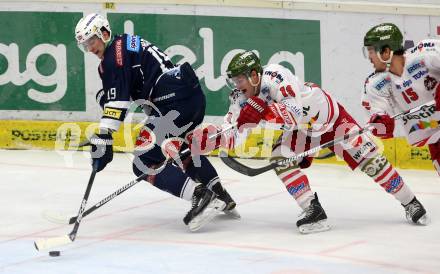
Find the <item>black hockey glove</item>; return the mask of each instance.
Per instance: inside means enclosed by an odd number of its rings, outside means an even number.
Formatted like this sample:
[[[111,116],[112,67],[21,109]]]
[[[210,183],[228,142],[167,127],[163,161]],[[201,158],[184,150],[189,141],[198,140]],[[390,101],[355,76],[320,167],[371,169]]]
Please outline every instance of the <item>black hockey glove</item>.
[[[96,134],[92,136],[90,140],[91,148],[92,167],[98,172],[104,169],[108,163],[112,162],[113,156],[113,149],[112,147],[113,143],[113,139],[111,133],[103,133],[99,134]]]

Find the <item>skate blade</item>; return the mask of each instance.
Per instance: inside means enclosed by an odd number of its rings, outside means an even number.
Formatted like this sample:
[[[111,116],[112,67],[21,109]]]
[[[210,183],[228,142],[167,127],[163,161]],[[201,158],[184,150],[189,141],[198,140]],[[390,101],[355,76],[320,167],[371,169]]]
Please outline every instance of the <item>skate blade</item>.
[[[326,231],[331,229],[331,226],[327,224],[326,220],[322,220],[315,223],[307,224],[301,225],[303,226],[298,227],[300,233],[303,234],[308,234],[321,232]]]
[[[229,217],[233,219],[241,219],[241,215],[239,213],[236,209],[235,207],[234,209],[230,210],[224,210],[223,212]]]
[[[215,198],[208,204],[204,210],[191,220],[188,224],[189,229],[193,232],[198,230],[208,223],[225,208],[226,204],[222,201],[216,198]]]
[[[417,222],[417,225],[420,225],[425,226],[429,224],[431,220],[430,219],[427,215],[426,213],[425,215],[424,215],[420,218],[419,219]]]

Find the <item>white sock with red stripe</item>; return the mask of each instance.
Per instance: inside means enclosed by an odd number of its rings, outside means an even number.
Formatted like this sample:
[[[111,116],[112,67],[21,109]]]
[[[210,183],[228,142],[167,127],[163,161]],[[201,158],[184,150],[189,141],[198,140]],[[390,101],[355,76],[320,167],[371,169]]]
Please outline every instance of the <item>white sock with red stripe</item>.
[[[310,188],[309,182],[307,176],[303,173],[301,169],[295,166],[291,166],[286,168],[282,167],[275,169],[277,175],[283,183],[288,191],[293,197],[301,208],[303,209],[307,208],[310,204],[311,200],[314,199],[314,195]]]
[[[405,184],[402,178],[397,171],[388,161],[383,155],[377,154],[374,158],[370,159],[362,166],[361,170],[371,177],[377,183],[388,193],[392,194],[401,204],[405,205],[409,203],[414,197],[414,195],[410,188]]]

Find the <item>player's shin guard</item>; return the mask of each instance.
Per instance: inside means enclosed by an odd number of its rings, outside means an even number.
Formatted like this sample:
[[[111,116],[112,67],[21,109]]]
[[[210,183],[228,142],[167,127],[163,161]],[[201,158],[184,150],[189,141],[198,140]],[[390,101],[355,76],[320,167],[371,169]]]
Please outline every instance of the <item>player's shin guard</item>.
[[[416,198],[414,194],[408,186],[406,185],[401,177],[395,169],[383,155],[377,154],[372,158],[367,160],[365,164],[360,169],[369,176],[387,192],[394,196],[402,205],[405,209],[407,219],[411,222],[421,224],[427,224],[429,221],[425,210],[422,205]]]
[[[314,195],[310,188],[309,182],[307,177],[302,171],[296,164],[289,164],[291,165],[275,168],[274,170],[276,174],[283,183],[290,194],[295,199],[298,204],[303,210],[306,209],[314,198]],[[270,161],[273,162],[283,158],[280,157],[272,157]]]

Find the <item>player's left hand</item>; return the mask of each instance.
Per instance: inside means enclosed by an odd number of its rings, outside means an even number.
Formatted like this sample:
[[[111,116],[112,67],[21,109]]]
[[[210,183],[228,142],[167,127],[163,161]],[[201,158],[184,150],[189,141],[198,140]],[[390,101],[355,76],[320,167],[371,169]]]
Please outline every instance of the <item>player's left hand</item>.
[[[387,114],[381,114],[377,113],[372,115],[369,122],[371,124],[382,124],[385,129],[385,131],[381,130],[384,128],[374,128],[372,131],[373,135],[385,139],[391,138],[393,137],[393,133],[395,126],[395,122],[393,118],[392,118]]]
[[[237,126],[239,129],[242,125],[247,124],[258,124],[263,118],[268,109],[268,105],[260,98],[256,96],[252,96],[247,100],[247,104],[243,107],[237,120]]]
[[[92,167],[98,172],[104,169],[108,163],[112,162],[113,156],[113,149],[112,147],[113,143],[113,139],[111,133],[103,133],[99,134],[96,134],[92,136],[90,140],[91,148]]]

